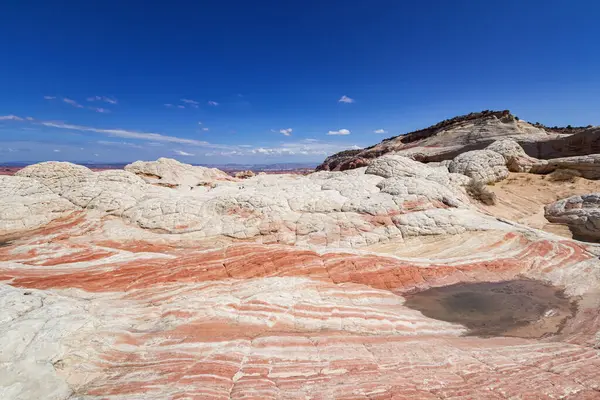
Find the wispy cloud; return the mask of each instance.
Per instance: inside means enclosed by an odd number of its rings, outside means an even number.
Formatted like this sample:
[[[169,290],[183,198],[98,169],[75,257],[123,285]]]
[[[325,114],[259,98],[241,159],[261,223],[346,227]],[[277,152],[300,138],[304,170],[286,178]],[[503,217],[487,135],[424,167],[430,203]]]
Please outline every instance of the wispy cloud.
[[[195,154],[190,153],[180,150],[174,150],[173,152],[178,155],[183,156],[194,156]]]
[[[208,157],[217,156],[240,156],[244,155],[244,153],[240,151],[236,150],[231,150],[231,151],[211,152],[203,154]]]
[[[202,122],[200,121],[198,121],[198,125],[202,125]]]
[[[209,131],[209,128],[205,127],[201,129],[204,131]]]
[[[255,148],[249,151],[252,154],[258,154],[268,156],[278,156],[282,155],[297,156],[324,156],[348,149],[357,149],[361,147],[354,145],[343,145],[325,142],[314,139],[305,139],[298,142],[286,143],[278,147],[261,147]]]
[[[389,133],[385,130],[383,129],[379,129],[372,131],[377,134],[384,134]]]
[[[314,139],[305,139],[297,141],[282,141],[278,144],[257,146],[252,145],[219,144],[211,143],[206,141],[166,135],[158,133],[134,131],[123,129],[107,129],[78,125],[57,121],[44,121],[38,120],[28,121],[18,116],[11,115],[2,117],[0,119],[12,120],[19,124],[30,124],[59,130],[84,132],[91,132],[107,136],[114,139],[100,140],[95,139],[96,151],[103,156],[108,152],[100,151],[105,145],[109,151],[111,146],[115,148],[121,147],[125,150],[130,147],[132,152],[135,148],[148,149],[156,146],[179,145],[170,151],[172,154],[184,157],[190,157],[199,152],[208,156],[239,157],[255,158],[259,156],[268,156],[273,158],[291,156],[315,160],[321,159],[325,156],[342,150],[359,148],[358,146],[340,142]],[[180,146],[192,146],[185,150],[176,148]],[[341,129],[335,132],[344,132],[349,130]],[[52,132],[55,139],[58,132]],[[201,149],[196,152],[192,149]],[[52,152],[52,147],[48,150]]]
[[[180,98],[181,102],[189,104],[194,104],[199,105],[199,102],[189,99],[181,99]]]
[[[88,99],[86,100],[90,102],[96,101],[100,101],[115,105],[116,104],[118,104],[118,101],[116,99],[107,97],[105,96],[94,96],[86,98]]]
[[[10,120],[15,121],[23,121],[23,118],[13,115],[8,115],[4,116],[0,116],[0,121]]]
[[[98,144],[106,146],[119,147],[127,147],[132,148],[143,149],[143,146],[138,145],[133,143],[127,142],[106,141],[101,140],[96,142],[98,143]]]
[[[158,142],[167,142],[185,144],[200,146],[207,146],[211,144],[208,142],[170,136],[154,133],[138,132],[120,129],[103,129],[76,125],[61,123],[63,122],[53,122],[41,121],[40,124],[44,126],[53,128],[71,130],[86,132],[92,132],[104,134],[111,136],[134,139],[148,140]]]
[[[343,95],[338,101],[338,102],[345,103],[354,103],[355,101],[355,100],[345,95]]]
[[[168,108],[170,108],[174,107],[174,105],[169,103],[165,103],[164,106]]]
[[[88,109],[92,110],[99,113],[110,113],[111,111],[107,109],[103,108],[88,107]]]
[[[57,153],[62,151],[58,149],[55,149],[52,151]]]
[[[336,131],[330,131],[326,134],[329,135],[350,135],[350,130],[346,129],[340,129]]]
[[[285,136],[290,136],[293,130],[291,129],[293,128],[288,128],[286,129],[280,129],[279,133],[283,134]]]
[[[177,105],[177,107],[181,109],[185,109],[185,106],[181,105]]]
[[[54,96],[44,96],[44,99],[47,100],[53,100],[57,98]]]
[[[68,98],[63,98],[63,102],[64,102],[74,107],[79,108],[84,108],[83,106],[76,101]]]
[[[218,102],[214,101],[208,101],[208,105],[214,106],[218,106],[219,104]]]

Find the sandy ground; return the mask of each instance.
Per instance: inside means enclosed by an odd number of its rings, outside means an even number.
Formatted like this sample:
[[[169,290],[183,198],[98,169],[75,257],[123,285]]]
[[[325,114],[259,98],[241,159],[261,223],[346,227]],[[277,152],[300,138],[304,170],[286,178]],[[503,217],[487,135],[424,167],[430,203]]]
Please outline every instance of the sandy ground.
[[[505,218],[539,229],[570,238],[572,238],[572,234],[565,225],[550,223],[544,218],[544,206],[560,199],[570,196],[596,192],[600,192],[600,181],[589,180],[577,177],[573,182],[566,181],[560,182],[553,181],[546,175],[539,175],[524,173],[511,173],[508,178],[489,187],[497,195],[497,204],[492,206],[480,205],[481,209],[497,217]]]

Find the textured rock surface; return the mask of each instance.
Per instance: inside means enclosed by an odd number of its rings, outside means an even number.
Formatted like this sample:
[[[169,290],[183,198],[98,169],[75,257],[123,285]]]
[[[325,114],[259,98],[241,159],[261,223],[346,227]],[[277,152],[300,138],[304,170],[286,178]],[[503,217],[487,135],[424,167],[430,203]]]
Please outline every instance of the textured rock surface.
[[[207,185],[216,180],[232,180],[232,178],[224,172],[214,168],[209,168],[185,164],[173,159],[161,158],[156,161],[144,162],[146,161],[137,161],[126,166],[125,170],[138,175],[148,183],[173,188],[182,188],[184,191],[197,186]]]
[[[77,208],[66,199],[62,198],[38,181],[28,178],[5,176],[0,176],[0,235],[6,235],[29,230],[43,226],[55,219],[67,215]]]
[[[244,170],[246,171],[239,171],[235,173],[235,178],[242,179],[246,179],[252,177],[256,175],[253,171],[249,170]]]
[[[369,165],[375,159],[383,155],[393,153],[411,157],[420,161],[433,162],[452,159],[461,153],[473,150],[482,150],[494,142],[506,139],[512,139],[525,148],[525,152],[535,158],[550,158],[562,156],[547,143],[554,143],[554,148],[575,148],[582,141],[570,140],[571,133],[578,133],[581,129],[552,129],[541,126],[536,126],[516,118],[507,111],[487,111],[479,113],[473,113],[443,121],[431,127],[399,136],[387,139],[376,145],[360,150],[349,150],[335,154],[327,158],[317,169],[324,170],[345,170]],[[581,152],[576,154],[588,154],[591,149],[587,153]]]
[[[491,150],[475,150],[467,152],[461,154],[452,160],[448,167],[449,171],[453,173],[459,173],[467,176],[477,181],[485,183],[493,183],[505,179],[509,172],[506,166],[506,159],[500,154]]]
[[[508,170],[512,172],[529,172],[532,168],[546,164],[546,160],[541,160],[528,156],[520,145],[515,141],[511,139],[502,139],[504,140],[497,141],[488,146],[485,150],[490,150],[500,154],[504,157]]]
[[[557,158],[545,161],[544,163],[534,166],[531,170],[532,173],[546,174],[558,170],[570,170],[577,171],[579,175],[587,179],[600,179],[600,154],[590,154],[592,155],[575,156],[571,157]]]
[[[159,187],[128,171],[94,172],[59,162],[28,167],[17,177],[0,177],[0,204],[27,204],[40,219],[19,228],[20,235],[0,244],[0,398],[7,399],[408,399],[598,398],[600,387],[600,249],[592,245],[565,239],[485,214],[469,201],[462,186],[471,179],[448,171],[445,166],[431,167],[400,156],[386,156],[367,167],[344,172],[319,172],[306,176],[262,175],[239,181],[213,179],[210,186]],[[462,282],[495,282],[520,278],[539,279],[562,288],[579,303],[574,315],[556,336],[537,338],[463,336],[468,330],[462,325],[429,318],[404,304],[406,293]],[[545,324],[553,314],[550,310],[538,323]]]
[[[574,196],[557,201],[545,207],[545,214],[547,219],[552,222],[567,224],[577,238],[598,241],[600,240],[600,193],[592,193],[583,195]]]

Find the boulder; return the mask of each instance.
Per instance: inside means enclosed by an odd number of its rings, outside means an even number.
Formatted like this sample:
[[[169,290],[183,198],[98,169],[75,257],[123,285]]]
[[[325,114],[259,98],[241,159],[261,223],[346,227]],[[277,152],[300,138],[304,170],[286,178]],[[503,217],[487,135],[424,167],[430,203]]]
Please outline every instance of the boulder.
[[[239,171],[235,173],[234,177],[238,179],[245,179],[253,177],[256,175],[253,171],[249,170],[244,170],[246,171]]]
[[[545,217],[551,222],[564,224],[568,226],[573,233],[575,238],[583,240],[600,241],[600,193],[591,193],[589,194],[573,196],[555,202],[545,207]]]
[[[502,155],[494,151],[488,150],[475,150],[461,154],[452,160],[448,168],[451,173],[459,173],[467,176],[477,181],[485,183],[493,183],[505,179],[509,172],[506,166],[506,160]]]
[[[533,166],[542,165],[546,162],[535,158],[528,156],[520,145],[515,140],[509,139],[502,139],[504,140],[497,141],[488,146],[486,150],[494,151],[502,155],[505,159],[508,170],[512,172],[529,172]]]

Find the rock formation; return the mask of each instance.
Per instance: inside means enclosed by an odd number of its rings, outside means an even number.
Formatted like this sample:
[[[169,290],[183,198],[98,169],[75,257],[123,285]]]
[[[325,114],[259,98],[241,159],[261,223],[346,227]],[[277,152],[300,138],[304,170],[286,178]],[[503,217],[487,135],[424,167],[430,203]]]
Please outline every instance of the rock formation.
[[[253,171],[249,170],[244,170],[246,171],[239,171],[234,174],[235,178],[241,179],[245,179],[250,178],[256,175]]]
[[[569,227],[578,238],[586,240],[600,241],[600,193],[592,193],[588,194],[569,197],[555,202],[545,207],[545,215],[548,220],[552,222],[563,223],[569,226]]]
[[[129,164],[124,171],[95,172],[74,164],[51,162],[28,166],[13,176],[0,176],[0,398],[5,399],[415,399],[598,398],[600,387],[600,246],[555,235],[506,218],[506,184],[545,163],[524,153],[516,142],[483,139],[484,132],[502,139],[521,129],[524,135],[552,136],[542,128],[526,125],[507,114],[490,113],[477,129],[486,148],[466,151],[447,162],[424,164],[401,153],[366,159],[368,165],[340,172],[322,171],[306,175],[257,175],[240,181],[217,170],[191,166],[167,159]],[[504,320],[507,309],[489,305],[485,292],[470,292],[468,284],[500,285],[493,298],[509,297],[507,307],[524,304],[519,321],[506,329],[473,330],[461,319],[438,319],[411,306],[414,293],[457,285],[458,296],[448,298],[459,311],[474,298],[478,309]],[[546,214],[590,236],[596,235],[598,194],[558,201],[546,209]],[[450,122],[411,136],[411,140],[436,140],[436,133],[466,131],[482,116]],[[498,205],[484,205],[469,197],[469,187],[499,181],[488,189],[498,196]],[[540,184],[547,183],[542,175],[526,174]],[[557,301],[539,302],[557,293]],[[501,332],[484,337],[480,332]]]
[[[373,160],[383,155],[392,153],[410,157],[423,162],[437,162],[445,160],[451,160],[461,153],[474,150],[482,150],[494,142],[509,139],[519,144],[528,156],[538,159],[547,159],[600,153],[600,128],[591,126],[571,128],[546,127],[540,124],[531,124],[518,118],[506,110],[504,111],[485,111],[461,116],[446,120],[425,129],[386,139],[376,145],[360,150],[347,150],[328,157],[317,169],[322,170],[344,170],[367,166]]]
[[[184,164],[174,159],[160,158],[156,161],[149,162],[137,161],[126,166],[125,170],[135,174],[139,176],[147,182],[159,186],[163,186],[171,188],[182,188],[185,190],[206,184],[215,180],[233,180],[226,173],[215,168],[209,168]]]

